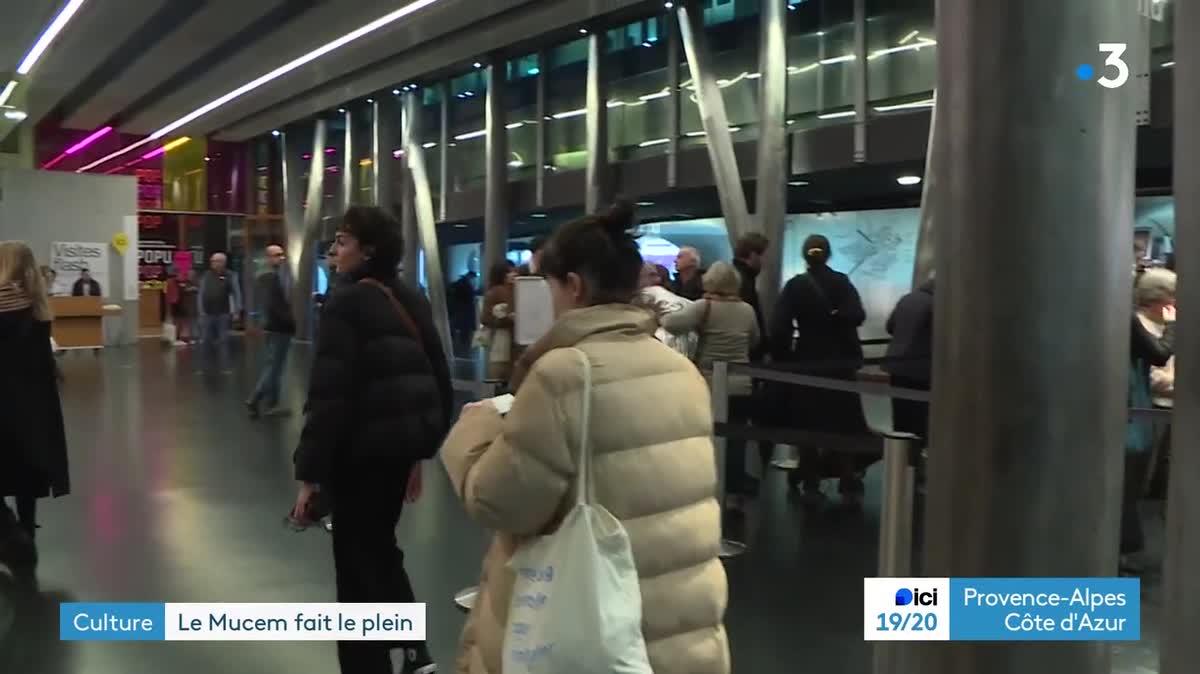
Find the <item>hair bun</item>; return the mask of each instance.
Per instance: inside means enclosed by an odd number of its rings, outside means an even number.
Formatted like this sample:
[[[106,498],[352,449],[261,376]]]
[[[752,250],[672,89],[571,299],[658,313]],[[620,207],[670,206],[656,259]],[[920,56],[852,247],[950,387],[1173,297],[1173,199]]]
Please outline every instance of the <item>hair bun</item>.
[[[619,239],[629,234],[633,224],[635,211],[634,206],[630,201],[622,199],[615,202],[610,209],[604,219],[605,223],[604,227],[607,233],[615,239]]]

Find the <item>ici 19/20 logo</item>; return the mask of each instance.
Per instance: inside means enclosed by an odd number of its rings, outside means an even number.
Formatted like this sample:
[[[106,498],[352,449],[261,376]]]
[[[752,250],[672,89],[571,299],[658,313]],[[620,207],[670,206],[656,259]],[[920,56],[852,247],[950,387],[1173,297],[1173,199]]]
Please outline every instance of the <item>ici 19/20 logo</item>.
[[[895,606],[908,606],[912,605],[926,607],[933,606],[937,606],[938,600],[937,588],[931,591],[922,591],[918,589],[914,589],[900,588],[895,595]]]
[[[1095,67],[1089,63],[1082,64],[1076,68],[1075,73],[1078,78],[1083,81],[1089,81],[1094,80],[1103,87],[1114,89],[1121,87],[1128,81],[1130,74],[1129,65],[1121,58],[1127,50],[1127,43],[1100,43],[1098,47],[1100,52],[1108,55],[1104,63],[1105,68],[1116,68],[1115,76],[1103,75],[1097,79]]]

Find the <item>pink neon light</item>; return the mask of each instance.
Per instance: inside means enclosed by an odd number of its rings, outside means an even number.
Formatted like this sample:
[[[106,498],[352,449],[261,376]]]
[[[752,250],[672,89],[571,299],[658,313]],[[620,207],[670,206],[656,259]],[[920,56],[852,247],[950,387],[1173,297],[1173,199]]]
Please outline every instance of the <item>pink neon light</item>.
[[[166,151],[165,146],[156,149],[142,156],[141,160],[147,160],[156,157],[160,155],[165,154]]]
[[[66,150],[64,154],[71,155],[78,152],[113,130],[113,126],[107,126],[98,130],[76,144]]]
[[[69,155],[65,152],[48,162],[41,167],[44,169],[51,169],[67,157]]]
[[[326,148],[325,151],[326,154],[332,154],[337,152],[336,148]]]

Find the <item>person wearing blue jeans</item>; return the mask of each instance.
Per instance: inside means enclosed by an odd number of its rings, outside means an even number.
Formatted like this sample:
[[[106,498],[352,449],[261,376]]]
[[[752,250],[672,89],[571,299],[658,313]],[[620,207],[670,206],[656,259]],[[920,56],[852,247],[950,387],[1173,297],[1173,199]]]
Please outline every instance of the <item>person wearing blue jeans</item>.
[[[280,245],[270,245],[266,251],[269,270],[258,278],[256,284],[256,295],[259,299],[259,309],[263,328],[266,334],[262,370],[255,389],[246,403],[251,418],[258,418],[260,402],[267,404],[267,416],[281,416],[287,414],[287,410],[279,406],[281,383],[289,349],[296,327],[289,300],[291,290],[284,250]]]
[[[219,359],[221,371],[227,374],[233,372],[228,341],[233,315],[239,311],[241,306],[241,292],[237,277],[228,269],[226,254],[217,252],[210,257],[210,269],[202,278],[197,298],[198,316],[197,326],[200,338],[201,361],[204,370],[211,371],[214,352]]]

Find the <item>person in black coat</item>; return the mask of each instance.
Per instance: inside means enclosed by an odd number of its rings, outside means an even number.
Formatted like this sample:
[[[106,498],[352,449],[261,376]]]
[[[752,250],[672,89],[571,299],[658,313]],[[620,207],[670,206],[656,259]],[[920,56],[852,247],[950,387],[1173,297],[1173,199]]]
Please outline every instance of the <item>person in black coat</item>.
[[[757,280],[761,272],[770,241],[761,233],[753,232],[740,238],[735,247],[733,264],[740,274],[740,298],[754,308],[759,330],[760,342],[751,346],[750,359],[753,362],[761,361],[766,353],[766,338],[767,332],[757,286]]]
[[[453,396],[448,365],[427,299],[400,281],[395,273],[404,248],[394,219],[378,208],[354,207],[346,211],[333,249],[342,281],[331,292],[322,309],[303,431],[294,456],[295,476],[301,484],[291,517],[311,522],[309,506],[318,490],[330,499],[334,526],[332,533],[338,602],[416,602],[394,534],[405,499],[414,500],[420,492],[421,461],[433,458],[451,422]],[[339,642],[338,653],[342,671],[348,674],[390,673],[389,649],[406,647],[406,673],[423,674],[433,666],[423,643],[357,642]]]
[[[90,276],[90,271],[86,268],[80,270],[80,277],[74,283],[72,287],[72,295],[77,297],[80,296],[101,296],[102,290],[98,282]]]
[[[790,370],[817,376],[854,380],[863,362],[863,353],[856,329],[865,322],[865,312],[858,292],[847,276],[828,267],[832,249],[825,236],[811,235],[804,241],[804,255],[808,268],[807,272],[793,277],[783,288],[772,316],[768,332],[770,352],[775,362]],[[772,385],[767,394],[776,424],[808,430],[838,433],[855,433],[865,431],[867,426],[858,394],[789,385]],[[863,492],[862,473],[875,458],[831,452],[822,454],[815,448],[801,448],[801,467],[788,478],[792,488],[802,483],[806,496],[820,498],[820,481],[824,475],[839,477],[839,490],[848,503],[858,503]]]
[[[269,417],[290,413],[285,408],[279,408],[282,378],[292,338],[297,330],[289,298],[291,284],[289,279],[284,249],[278,245],[269,245],[266,250],[268,270],[256,279],[256,296],[260,304],[262,327],[266,335],[263,368],[256,386],[246,404],[252,418],[259,417],[259,402],[267,402]]]
[[[897,304],[887,322],[886,327],[892,338],[886,354],[887,359],[882,368],[890,375],[892,384],[898,387],[929,391],[931,384],[934,301],[935,280],[931,279],[904,296]],[[915,434],[923,439],[928,438],[928,424],[929,404],[924,402],[893,398],[891,402],[893,415],[893,428],[897,431]]]
[[[0,516],[11,517],[3,497],[15,497],[19,526],[32,540],[36,527],[36,500],[45,497],[60,497],[70,493],[70,485],[65,431],[50,335],[51,316],[43,280],[30,249],[22,242],[0,242],[0,371],[3,375],[0,393],[0,507],[6,510]]]

